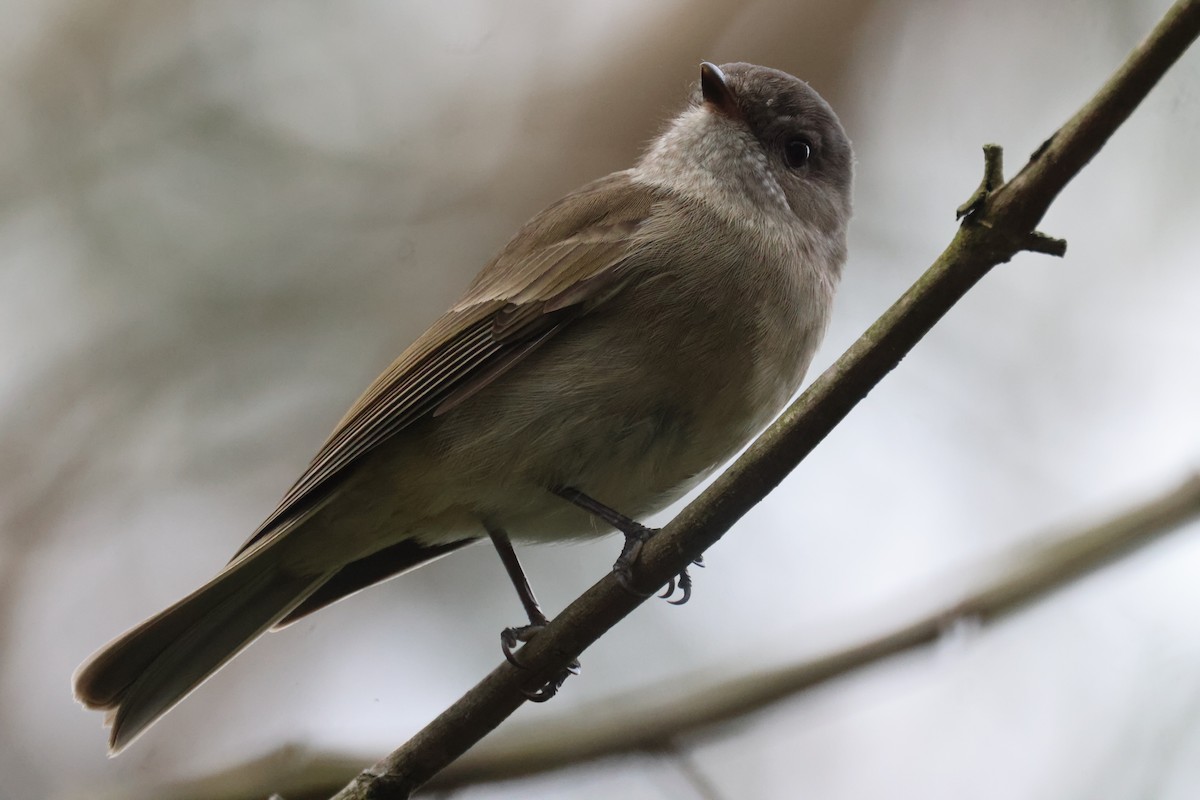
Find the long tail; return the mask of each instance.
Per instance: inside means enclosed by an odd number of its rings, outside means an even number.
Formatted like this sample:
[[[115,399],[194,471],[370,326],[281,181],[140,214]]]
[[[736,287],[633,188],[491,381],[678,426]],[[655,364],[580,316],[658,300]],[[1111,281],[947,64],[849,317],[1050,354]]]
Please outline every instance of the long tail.
[[[330,575],[288,576],[277,567],[277,559],[260,554],[235,563],[192,594],[109,643],[78,669],[73,679],[75,695],[87,708],[110,710],[106,721],[111,724],[110,753],[115,755],[168,710],[265,631],[288,614],[321,586]]]

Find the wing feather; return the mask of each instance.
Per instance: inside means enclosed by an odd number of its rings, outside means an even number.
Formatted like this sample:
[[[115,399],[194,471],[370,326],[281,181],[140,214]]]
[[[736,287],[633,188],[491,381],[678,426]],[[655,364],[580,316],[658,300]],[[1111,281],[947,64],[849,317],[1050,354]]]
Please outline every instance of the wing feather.
[[[361,457],[424,415],[445,413],[508,371],[574,319],[618,291],[629,276],[628,263],[639,242],[638,235],[664,197],[659,191],[634,183],[627,173],[615,173],[554,204],[528,223],[474,281],[463,298],[384,371],[351,408],[279,505],[235,555],[235,560],[253,545],[257,549],[293,527],[294,521],[312,511]]]

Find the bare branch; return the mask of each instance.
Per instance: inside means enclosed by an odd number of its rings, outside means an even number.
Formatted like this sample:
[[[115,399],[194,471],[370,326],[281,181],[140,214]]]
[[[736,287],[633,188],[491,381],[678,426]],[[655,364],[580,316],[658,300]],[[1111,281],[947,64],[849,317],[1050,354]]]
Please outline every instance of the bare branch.
[[[1099,523],[1066,536],[1056,536],[1019,559],[998,559],[992,580],[957,601],[871,639],[825,655],[774,670],[754,672],[716,682],[690,681],[676,677],[667,685],[642,689],[634,697],[606,701],[605,706],[633,710],[623,714],[578,711],[565,718],[546,721],[508,732],[503,741],[489,741],[451,765],[428,785],[445,790],[488,781],[515,779],[609,757],[642,753],[673,752],[681,740],[717,733],[718,727],[812,688],[908,650],[936,642],[949,626],[962,619],[985,623],[1004,617],[1154,542],[1171,531],[1200,516],[1200,475],[1192,475],[1173,490],[1145,501]],[[683,695],[675,688],[682,683],[694,687]],[[577,724],[580,718],[589,720],[587,727]]]
[[[1030,237],[1054,198],[1094,155],[1200,33],[1200,0],[1180,0],[1094,97],[1046,143],[1012,180],[990,191],[975,204],[951,244],[921,278],[747,450],[745,454],[643,548],[633,579],[634,586],[649,590],[662,587],[716,541],[745,513],[768,494],[989,270],[1041,239]],[[526,700],[520,689],[544,684],[642,602],[608,575],[573,602],[521,652],[527,670],[503,663],[408,742],[359,776],[335,796],[335,800],[378,800],[407,797],[479,741]]]
[[[795,695],[905,651],[933,643],[954,621],[965,618],[989,622],[1014,612],[1158,541],[1161,537],[1200,516],[1200,475],[1192,475],[1175,489],[1135,505],[1102,522],[1065,536],[1039,536],[1023,555],[1000,558],[989,571],[997,577],[965,597],[867,641],[782,668],[745,674],[716,682],[674,677],[668,685],[646,687],[627,697],[606,700],[602,710],[578,710],[567,716],[530,723],[510,731],[502,740],[487,740],[427,783],[428,789],[451,790],[474,784],[522,778],[616,756],[640,754],[683,755],[680,745],[705,736],[721,735],[723,726]],[[291,800],[325,797],[342,785],[362,759],[348,755],[319,754],[288,745],[270,755],[203,779],[143,790],[123,789],[111,796],[125,800],[146,800],[165,796],[185,800],[257,800],[274,787]],[[587,726],[578,725],[579,718],[590,720]],[[681,694],[679,685],[692,687]]]

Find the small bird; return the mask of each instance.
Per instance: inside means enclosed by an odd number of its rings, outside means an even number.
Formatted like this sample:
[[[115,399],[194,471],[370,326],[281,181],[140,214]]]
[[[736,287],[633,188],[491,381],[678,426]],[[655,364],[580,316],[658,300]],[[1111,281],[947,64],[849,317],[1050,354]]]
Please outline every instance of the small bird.
[[[490,537],[524,604],[530,624],[503,632],[505,654],[547,623],[520,567],[508,534],[535,543],[623,531],[627,542],[614,568],[627,582],[641,542],[654,533],[633,520],[662,509],[706,477],[767,424],[796,392],[823,334],[846,255],[853,163],[851,145],[835,113],[808,84],[784,72],[744,63],[705,64],[689,104],[648,147],[634,167],[594,181],[558,201],[530,220],[482,270],[463,296],[385,371],[352,407],[278,506],[212,581],[108,644],[76,670],[74,694],[87,708],[108,710],[111,753],[118,752],[256,638],[366,587]],[[685,601],[692,585],[685,573],[680,576]],[[552,696],[561,679],[534,698]]]

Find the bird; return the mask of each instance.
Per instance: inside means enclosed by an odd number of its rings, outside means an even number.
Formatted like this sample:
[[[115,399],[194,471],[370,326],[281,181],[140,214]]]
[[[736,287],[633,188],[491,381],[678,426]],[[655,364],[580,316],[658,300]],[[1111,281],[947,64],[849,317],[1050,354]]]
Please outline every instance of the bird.
[[[835,112],[813,88],[787,73],[749,63],[704,64],[685,108],[652,140],[633,166],[584,185],[535,216],[487,263],[461,297],[383,372],[348,411],[276,508],[210,582],[108,643],[73,675],[74,696],[87,708],[107,711],[110,753],[117,753],[255,639],[360,590],[490,537],[517,590],[530,622],[502,633],[506,656],[547,623],[518,561],[511,539],[537,543],[623,532],[627,540],[614,568],[627,585],[641,543],[655,532],[635,520],[663,509],[702,481],[771,421],[798,389],[828,323],[834,293],[846,260],[853,166],[852,146]],[[692,583],[681,573],[685,601]],[[538,698],[553,696],[561,678]]]

